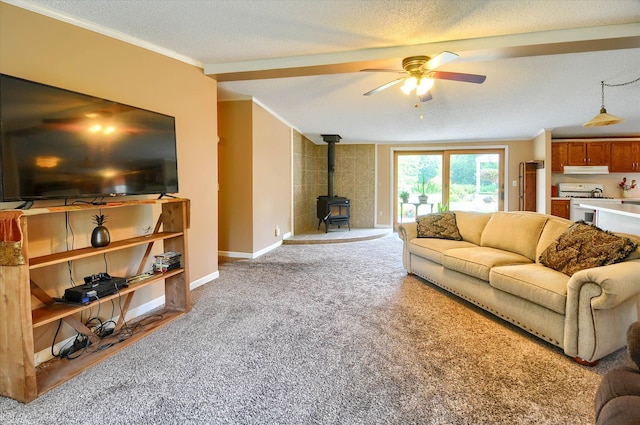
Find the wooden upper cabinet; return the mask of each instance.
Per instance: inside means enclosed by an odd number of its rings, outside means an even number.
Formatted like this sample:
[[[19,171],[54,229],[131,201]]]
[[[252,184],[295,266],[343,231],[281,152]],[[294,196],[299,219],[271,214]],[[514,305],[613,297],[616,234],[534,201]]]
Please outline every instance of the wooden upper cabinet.
[[[610,147],[611,143],[605,142],[586,142],[587,161],[587,165],[601,166],[606,165],[610,165]]]
[[[552,172],[556,172],[560,173],[564,172],[564,166],[567,165],[567,147],[568,143],[562,142],[552,143],[551,148],[552,155],[551,156],[551,162]]]
[[[555,139],[551,145],[551,167],[553,173],[564,173],[564,166],[609,166],[609,172],[640,172],[640,140],[637,136],[630,138],[601,138],[588,141],[576,139]]]
[[[586,143],[576,142],[572,142],[567,144],[567,161],[566,165],[576,166],[577,165],[587,165],[587,152]]]
[[[610,172],[636,172],[640,171],[640,142],[629,141],[627,142],[610,142],[610,157],[611,155],[610,168]]]
[[[571,142],[567,144],[567,165],[577,166],[584,165],[609,165],[610,152],[609,147],[610,143],[604,142]]]

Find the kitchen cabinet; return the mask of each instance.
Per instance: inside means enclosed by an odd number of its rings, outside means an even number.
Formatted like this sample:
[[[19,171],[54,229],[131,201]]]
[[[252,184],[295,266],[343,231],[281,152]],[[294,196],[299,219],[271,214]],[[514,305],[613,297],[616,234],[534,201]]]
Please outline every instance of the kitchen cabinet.
[[[564,166],[567,165],[567,147],[568,143],[564,142],[559,142],[555,143],[552,143],[551,148],[552,155],[551,158],[551,162],[552,172],[562,173],[564,170]]]
[[[610,155],[611,159],[610,170],[612,172],[640,172],[640,141],[623,141],[619,142],[610,142]]]
[[[567,144],[567,161],[566,165],[576,166],[585,165],[598,166],[609,165],[610,159],[610,144],[605,142],[572,142]]]
[[[569,199],[565,200],[551,200],[551,215],[557,216],[568,219],[570,218],[570,203]]]

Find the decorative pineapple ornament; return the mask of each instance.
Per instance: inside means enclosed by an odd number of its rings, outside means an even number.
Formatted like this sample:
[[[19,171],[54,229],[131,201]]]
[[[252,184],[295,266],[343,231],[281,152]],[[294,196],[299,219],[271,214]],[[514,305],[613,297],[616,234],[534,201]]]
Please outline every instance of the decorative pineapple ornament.
[[[91,245],[96,248],[100,247],[104,247],[110,244],[110,234],[108,229],[104,225],[107,219],[106,215],[100,214],[94,216],[93,222],[98,226],[94,228],[91,235]]]

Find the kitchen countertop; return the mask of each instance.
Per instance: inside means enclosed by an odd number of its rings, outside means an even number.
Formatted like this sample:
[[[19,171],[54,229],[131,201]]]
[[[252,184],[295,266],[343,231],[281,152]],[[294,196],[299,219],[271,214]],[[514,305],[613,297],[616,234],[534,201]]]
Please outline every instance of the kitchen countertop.
[[[640,198],[605,198],[580,198],[560,197],[551,197],[551,200],[571,200],[571,199],[588,202],[593,201],[620,201],[625,202],[640,203]]]
[[[640,204],[625,203],[621,204],[594,201],[590,200],[580,204],[580,207],[592,209],[595,211],[595,218],[594,225],[602,229],[616,232],[636,235],[640,236]]]
[[[590,199],[584,203],[581,203],[580,206],[584,208],[590,208],[594,209],[598,211],[603,211],[619,215],[634,217],[640,219],[640,205],[632,204],[621,204],[599,203],[597,199]]]

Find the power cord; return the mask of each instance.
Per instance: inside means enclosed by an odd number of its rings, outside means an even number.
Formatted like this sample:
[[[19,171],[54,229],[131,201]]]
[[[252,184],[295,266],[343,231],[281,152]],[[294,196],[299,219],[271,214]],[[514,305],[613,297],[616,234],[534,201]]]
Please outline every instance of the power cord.
[[[98,309],[95,316],[87,319],[84,323],[100,341],[104,341],[104,344],[98,344],[94,345],[95,351],[101,351],[111,347],[128,339],[146,327],[165,318],[162,314],[153,314],[145,317],[131,326],[122,317],[123,325],[116,333],[115,329],[117,325],[113,318],[115,313],[115,304],[113,299],[111,299],[112,307],[111,319],[104,321],[100,318],[101,303],[98,303]],[[58,323],[51,347],[51,352],[52,356],[64,359],[72,360],[77,358],[88,351],[89,347],[93,345],[89,336],[81,333],[77,333],[74,339],[59,350],[57,356],[54,352],[55,342],[61,328],[62,318]],[[118,288],[116,288],[119,295],[118,299],[120,314],[124,314],[122,311],[122,297]]]
[[[66,250],[68,251],[70,250],[69,243],[69,234],[71,234],[71,249],[73,249],[75,242],[75,235],[71,226],[69,213],[68,210],[65,214],[65,223],[66,237],[65,235]],[[75,286],[75,281],[73,277],[72,268],[72,261],[67,261],[67,265],[71,286]]]

